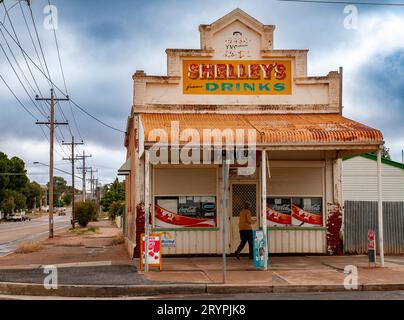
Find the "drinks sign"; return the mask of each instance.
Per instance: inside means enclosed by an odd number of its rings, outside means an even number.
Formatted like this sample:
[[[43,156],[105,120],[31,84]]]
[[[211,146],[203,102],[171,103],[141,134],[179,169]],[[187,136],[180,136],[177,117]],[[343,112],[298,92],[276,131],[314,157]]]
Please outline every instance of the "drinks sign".
[[[243,60],[225,60],[221,61],[215,60],[208,60],[204,61],[198,60],[183,60],[183,94],[216,95],[290,95],[292,92],[292,65],[290,60],[253,60],[249,61]]]

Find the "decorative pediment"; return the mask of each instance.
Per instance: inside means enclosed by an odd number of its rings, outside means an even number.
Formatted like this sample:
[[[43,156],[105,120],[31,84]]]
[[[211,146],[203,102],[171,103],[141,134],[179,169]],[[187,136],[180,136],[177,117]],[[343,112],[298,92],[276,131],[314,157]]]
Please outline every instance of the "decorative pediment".
[[[272,25],[264,25],[240,9],[236,9],[213,23],[209,25],[201,25],[199,29],[201,36],[201,50],[210,50],[215,51],[214,58],[221,59],[252,59],[259,58],[262,50],[273,50],[273,33],[276,27]]]

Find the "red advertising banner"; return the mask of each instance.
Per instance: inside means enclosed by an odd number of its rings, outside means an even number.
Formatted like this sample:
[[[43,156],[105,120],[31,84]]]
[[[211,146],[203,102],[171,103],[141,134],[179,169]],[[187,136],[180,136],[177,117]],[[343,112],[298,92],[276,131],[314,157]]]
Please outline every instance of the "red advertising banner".
[[[270,208],[267,208],[267,219],[269,223],[269,226],[284,226],[291,225],[292,221],[291,215],[289,214],[281,213]]]
[[[194,218],[178,214],[156,205],[155,208],[155,224],[156,228],[212,228],[216,227],[216,218]]]
[[[307,211],[293,204],[292,207],[292,217],[294,220],[294,224],[298,224],[302,226],[304,225],[309,226],[322,226],[323,224],[323,219],[322,215],[315,213]]]
[[[267,214],[268,226],[272,227],[277,226],[288,226],[292,224],[291,209],[291,198],[267,198]]]
[[[292,198],[292,224],[296,226],[307,227],[319,227],[323,226],[323,219],[322,198]]]
[[[267,198],[267,214],[268,226],[273,227],[286,227],[290,226],[309,227],[319,227],[323,226],[323,221],[322,198]]]

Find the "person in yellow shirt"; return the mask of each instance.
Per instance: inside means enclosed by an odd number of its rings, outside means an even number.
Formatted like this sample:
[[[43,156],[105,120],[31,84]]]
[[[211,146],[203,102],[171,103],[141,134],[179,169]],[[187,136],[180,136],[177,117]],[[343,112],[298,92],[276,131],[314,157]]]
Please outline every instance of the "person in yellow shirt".
[[[256,222],[252,218],[251,207],[251,203],[246,202],[243,209],[241,210],[239,220],[239,228],[241,241],[239,246],[235,253],[236,258],[240,260],[240,254],[244,248],[247,242],[249,246],[249,258],[253,260],[253,224]]]

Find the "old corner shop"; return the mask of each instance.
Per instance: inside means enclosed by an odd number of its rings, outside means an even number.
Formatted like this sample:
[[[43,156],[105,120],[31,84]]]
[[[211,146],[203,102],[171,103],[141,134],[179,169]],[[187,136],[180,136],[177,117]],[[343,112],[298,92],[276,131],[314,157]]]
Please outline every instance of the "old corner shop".
[[[240,211],[246,200],[251,203],[257,229],[267,225],[270,253],[339,254],[343,251],[340,239],[342,216],[341,162],[344,157],[379,151],[384,142],[380,131],[342,116],[342,71],[331,71],[325,75],[312,77],[307,74],[307,50],[297,49],[289,50],[277,49],[274,45],[275,26],[263,24],[240,9],[236,9],[213,23],[199,26],[201,45],[199,49],[167,49],[167,75],[149,75],[139,70],[133,74],[133,107],[128,119],[125,141],[127,160],[120,170],[120,174],[125,176],[126,194],[125,245],[131,256],[139,256],[140,236],[145,230],[145,207],[150,208],[150,231],[162,233],[168,240],[163,248],[163,255],[214,255],[222,253],[222,231],[225,226],[228,231],[226,252],[230,254],[234,252],[239,242],[238,220]],[[172,122],[178,123],[180,131],[191,128],[202,136],[205,129],[255,130],[258,138],[256,148],[257,170],[251,175],[240,175],[237,166],[230,166],[228,196],[223,198],[223,166],[219,164],[199,163],[186,164],[172,160],[167,163],[156,164],[150,160],[150,151],[155,142],[150,134],[159,128],[170,128]],[[187,144],[187,140],[179,140],[166,129],[169,144],[175,141],[175,148],[180,148]],[[226,210],[221,206],[224,199],[226,204]]]

